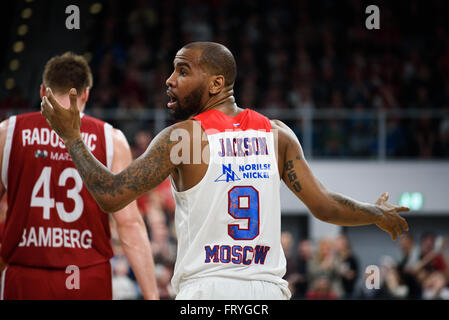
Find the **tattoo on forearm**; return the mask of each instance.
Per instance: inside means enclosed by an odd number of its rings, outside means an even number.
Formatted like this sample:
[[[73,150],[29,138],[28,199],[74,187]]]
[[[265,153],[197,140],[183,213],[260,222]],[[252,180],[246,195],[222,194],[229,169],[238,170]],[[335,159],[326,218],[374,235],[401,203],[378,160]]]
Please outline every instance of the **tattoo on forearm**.
[[[294,169],[294,167],[293,160],[288,160],[285,164],[285,169],[287,173],[287,176],[294,190],[298,193],[302,190],[302,187],[300,183],[297,178],[297,175]],[[298,160],[302,159],[301,158],[299,155],[295,158]]]
[[[355,212],[359,210],[360,211],[367,214],[375,216],[381,216],[382,212],[374,206],[370,206],[351,199],[349,198],[336,193],[331,193],[331,197],[340,204],[350,209]]]
[[[69,152],[86,186],[93,195],[108,195],[114,197],[127,191],[131,191],[136,194],[141,194],[160,184],[168,175],[172,167],[171,162],[166,160],[169,150],[171,141],[169,140],[170,133],[165,133],[154,144],[150,152],[144,153],[140,158],[136,160],[127,168],[118,174],[113,174],[96,159],[91,154],[86,147],[82,140],[76,140],[70,145]]]

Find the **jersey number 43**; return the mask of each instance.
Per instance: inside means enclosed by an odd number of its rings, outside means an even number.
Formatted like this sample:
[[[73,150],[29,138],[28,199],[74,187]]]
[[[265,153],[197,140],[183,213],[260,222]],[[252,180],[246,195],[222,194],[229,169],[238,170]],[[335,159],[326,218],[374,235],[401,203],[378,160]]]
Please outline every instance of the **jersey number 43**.
[[[43,207],[43,219],[48,220],[50,219],[50,209],[56,206],[56,210],[61,220],[68,223],[76,221],[82,214],[84,207],[84,203],[80,194],[79,194],[83,187],[83,183],[78,171],[74,168],[67,168],[62,171],[58,179],[58,186],[63,187],[66,185],[68,179],[71,178],[74,180],[75,184],[73,188],[67,190],[66,197],[72,199],[75,204],[74,208],[71,212],[67,212],[64,206],[64,202],[55,202],[55,199],[50,197],[50,187],[52,168],[50,167],[44,167],[33,188],[31,198],[30,207]],[[42,196],[37,196],[42,188]]]

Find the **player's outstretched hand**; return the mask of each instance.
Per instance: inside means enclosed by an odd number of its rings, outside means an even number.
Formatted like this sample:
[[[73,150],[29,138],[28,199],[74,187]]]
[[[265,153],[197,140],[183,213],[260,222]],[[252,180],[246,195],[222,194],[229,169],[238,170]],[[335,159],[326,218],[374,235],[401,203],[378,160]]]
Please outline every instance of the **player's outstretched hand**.
[[[67,146],[73,140],[80,137],[80,113],[77,104],[77,94],[76,89],[72,88],[69,93],[70,101],[70,108],[68,109],[64,108],[57,100],[53,94],[50,88],[46,88],[46,95],[42,98],[41,107],[41,112],[47,120],[47,122],[56,133],[57,133]]]
[[[405,219],[398,214],[400,212],[409,212],[409,207],[399,206],[393,205],[387,202],[389,197],[388,193],[386,192],[381,195],[381,196],[375,203],[376,207],[382,212],[382,215],[376,223],[377,226],[384,231],[389,233],[393,241],[400,235],[405,231],[408,231],[408,225]]]

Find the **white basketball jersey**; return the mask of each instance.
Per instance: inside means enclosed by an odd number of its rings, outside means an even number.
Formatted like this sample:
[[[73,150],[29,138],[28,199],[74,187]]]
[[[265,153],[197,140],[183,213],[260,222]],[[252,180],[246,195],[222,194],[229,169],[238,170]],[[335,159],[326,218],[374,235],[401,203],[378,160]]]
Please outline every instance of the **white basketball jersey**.
[[[289,295],[286,281],[282,279],[286,270],[286,259],[281,246],[280,183],[274,139],[269,119],[254,111],[246,109],[235,117],[231,117],[217,110],[209,110],[195,117],[206,133],[209,144],[210,156],[209,166],[203,179],[192,188],[182,192],[177,192],[172,182],[172,188],[176,204],[175,223],[178,241],[177,257],[172,284],[176,292],[185,284],[200,278],[215,277],[248,280],[261,280],[276,283]]]

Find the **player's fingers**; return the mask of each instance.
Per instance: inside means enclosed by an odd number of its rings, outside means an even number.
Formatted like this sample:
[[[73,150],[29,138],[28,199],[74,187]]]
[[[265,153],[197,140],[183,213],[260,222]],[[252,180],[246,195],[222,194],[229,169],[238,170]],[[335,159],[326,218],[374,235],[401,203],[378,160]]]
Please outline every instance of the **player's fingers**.
[[[399,212],[408,212],[411,210],[407,207],[401,206],[397,207],[396,206],[396,211]]]
[[[380,205],[384,203],[388,200],[388,193],[386,192],[384,192],[379,198],[376,202],[376,204]]]
[[[77,90],[75,88],[71,88],[69,92],[70,103],[70,107],[72,111],[78,111],[77,102]]]
[[[398,235],[396,236],[400,236],[403,232],[402,225],[398,220],[398,223],[396,223],[394,228],[395,232]]]
[[[394,241],[395,239],[395,235],[393,229],[392,230],[391,225],[378,225],[378,227],[384,231],[384,232],[389,233],[392,240]]]
[[[393,232],[392,235],[392,241],[395,241],[397,237],[396,233]]]
[[[392,239],[392,241],[395,241],[396,239],[396,232],[394,231],[390,231],[390,235]]]
[[[408,223],[407,222],[403,217],[399,216],[398,217],[399,221],[403,230],[406,231],[410,230],[409,229]]]
[[[64,109],[59,103],[53,94],[52,90],[49,88],[47,88],[46,91],[46,96],[53,107],[54,110],[57,111],[61,109]]]
[[[46,96],[45,95],[42,99],[41,104],[41,113],[48,119],[51,115],[53,111],[53,107],[52,106],[49,102]]]

